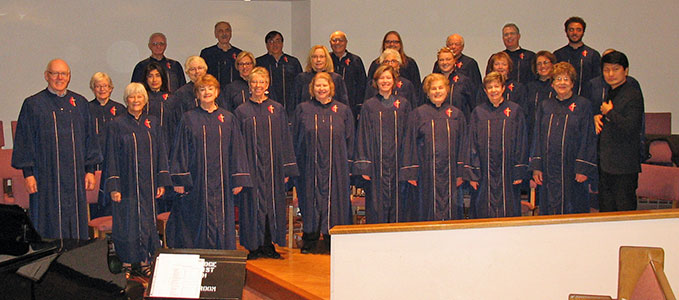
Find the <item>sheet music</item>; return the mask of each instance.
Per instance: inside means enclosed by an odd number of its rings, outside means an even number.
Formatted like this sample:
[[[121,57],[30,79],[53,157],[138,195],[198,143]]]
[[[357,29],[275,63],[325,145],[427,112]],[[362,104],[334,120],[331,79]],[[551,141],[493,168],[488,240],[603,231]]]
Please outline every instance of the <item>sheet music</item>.
[[[198,299],[200,295],[200,291],[203,275],[205,261],[196,254],[176,254],[160,253],[156,259],[150,296],[153,297],[187,298],[194,299]]]

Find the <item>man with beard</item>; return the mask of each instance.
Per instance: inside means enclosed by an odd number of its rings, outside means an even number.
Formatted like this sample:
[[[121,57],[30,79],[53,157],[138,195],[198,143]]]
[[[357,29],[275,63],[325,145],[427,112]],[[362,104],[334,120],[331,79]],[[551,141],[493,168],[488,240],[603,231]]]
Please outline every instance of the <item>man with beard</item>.
[[[580,95],[583,89],[582,85],[590,81],[591,79],[601,75],[600,62],[601,58],[599,52],[585,45],[582,39],[584,35],[586,27],[586,23],[582,18],[574,16],[566,20],[564,25],[569,44],[559,49],[554,52],[558,62],[568,62],[573,65],[577,73],[576,80],[574,84],[573,90],[576,95]]]

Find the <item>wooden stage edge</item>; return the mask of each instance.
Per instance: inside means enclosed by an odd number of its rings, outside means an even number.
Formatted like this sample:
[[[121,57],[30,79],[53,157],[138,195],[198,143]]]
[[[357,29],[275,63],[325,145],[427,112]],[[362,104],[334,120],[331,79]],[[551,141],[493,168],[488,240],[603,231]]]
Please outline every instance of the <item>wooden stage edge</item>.
[[[659,210],[649,210],[601,213],[591,213],[545,216],[533,216],[506,218],[474,219],[446,221],[400,223],[382,224],[342,225],[333,227],[330,231],[330,235],[370,233],[397,232],[443,230],[502,227],[563,224],[637,220],[675,218],[679,218],[679,209],[663,209]]]
[[[276,247],[283,259],[279,260],[262,258],[254,260],[248,260],[246,266],[246,287],[272,299],[310,299],[315,300],[330,299],[330,255],[301,254],[299,249],[292,249],[285,247]]]

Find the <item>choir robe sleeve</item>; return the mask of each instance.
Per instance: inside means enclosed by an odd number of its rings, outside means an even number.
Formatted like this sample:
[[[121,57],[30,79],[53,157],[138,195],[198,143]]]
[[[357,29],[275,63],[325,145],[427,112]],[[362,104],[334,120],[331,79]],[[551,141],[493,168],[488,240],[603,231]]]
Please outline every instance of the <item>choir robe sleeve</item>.
[[[373,163],[370,159],[374,157],[374,150],[371,142],[375,137],[372,125],[369,119],[369,106],[365,106],[361,109],[358,123],[358,127],[356,137],[356,141],[354,161],[352,173],[354,175],[364,175],[373,177]],[[368,102],[363,103],[368,105]]]
[[[514,141],[511,156],[514,160],[512,163],[513,168],[512,177],[512,181],[528,179],[528,168],[527,159],[528,155],[526,119],[524,111],[520,106],[514,112],[519,116],[516,116],[516,126],[512,129],[514,129],[513,135]]]
[[[344,121],[346,140],[347,153],[348,163],[350,167],[349,171],[351,174],[351,166],[353,165],[354,161],[355,134],[355,119],[349,106],[347,104],[347,108],[345,111]]]
[[[121,192],[120,179],[120,171],[118,167],[119,164],[118,159],[119,157],[118,152],[121,148],[120,135],[120,131],[114,123],[107,127],[107,137],[105,149],[105,158],[102,172],[103,184],[103,190],[106,195],[108,195],[112,192]],[[108,202],[110,197],[103,197],[104,202]],[[108,203],[101,203],[102,205],[106,205]]]
[[[280,123],[278,125],[282,130],[281,149],[282,153],[283,172],[285,177],[294,177],[299,176],[299,172],[298,165],[296,161],[295,153],[293,144],[293,140],[291,135],[289,123],[288,122],[287,113],[281,113]]]
[[[242,187],[252,187],[252,183],[250,174],[248,159],[245,150],[245,144],[239,124],[235,117],[232,117],[231,131],[231,137],[230,164],[231,168],[230,172],[231,178],[231,188]]]
[[[586,105],[579,105],[585,109],[585,113],[582,114],[579,126],[578,147],[575,164],[575,173],[585,175],[589,178],[594,177],[598,171],[596,163],[597,153],[597,139],[595,131],[594,123],[591,112],[591,107],[586,99],[581,98],[579,99],[586,100],[581,104],[588,104]]]
[[[466,119],[462,111],[458,109],[459,115],[459,129],[460,127],[459,137],[455,146],[456,148],[457,158],[456,167],[457,165],[456,176],[462,178],[465,170],[465,158],[468,157],[468,148],[465,140],[468,138],[468,131],[469,129],[467,125]]]
[[[293,116],[292,125],[293,133],[292,131],[293,138],[293,145],[296,161],[301,175],[303,175],[304,170],[306,165],[305,155],[306,151],[306,145],[304,142],[304,133],[303,110],[303,106],[298,105]]]
[[[299,104],[310,99],[302,99],[304,94],[303,89],[305,88],[304,79],[304,73],[299,73],[295,78],[293,88],[290,104],[286,108],[288,115],[292,116],[296,112],[296,108]],[[308,88],[308,86],[305,87]]]
[[[465,180],[479,182],[481,177],[480,170],[481,165],[478,140],[478,124],[479,120],[478,115],[476,110],[471,113],[469,124],[469,131],[467,135],[468,154],[465,165],[465,169],[463,177]]]
[[[172,182],[169,171],[169,165],[167,149],[167,142],[163,133],[163,132],[168,130],[167,128],[163,128],[156,126],[154,127],[157,147],[155,160],[157,165],[155,169],[157,173],[156,176],[156,187],[167,187],[172,186]]]
[[[332,74],[332,78],[334,82],[335,86],[335,96],[333,96],[333,100],[334,99],[345,104],[349,106],[350,104],[349,100],[348,99],[348,94],[345,82],[344,81],[341,76],[333,72]]]
[[[420,121],[420,110],[416,109],[411,113],[409,115],[406,129],[404,146],[403,151],[403,160],[399,179],[402,181],[417,180],[420,166],[420,156],[418,143],[420,143],[418,135],[418,128]]]
[[[183,186],[186,190],[190,190],[193,185],[192,175],[189,170],[189,165],[192,154],[189,152],[191,151],[192,135],[188,122],[188,118],[182,118],[177,128],[175,140],[172,152],[172,157],[170,161],[170,172],[172,181],[175,186]]]
[[[95,173],[98,164],[100,164],[103,160],[103,152],[99,144],[95,129],[95,119],[91,116],[87,102],[82,96],[78,96],[77,101],[77,108],[83,119],[84,140],[83,138],[84,154],[84,169],[86,173]]]
[[[542,156],[543,156],[541,144],[544,135],[542,125],[542,119],[544,112],[544,103],[547,101],[542,101],[538,106],[535,115],[535,117],[532,140],[531,143],[531,147],[529,159],[529,171],[543,171],[543,161]]]
[[[30,117],[35,114],[32,109],[33,107],[28,101],[24,101],[18,118],[14,141],[12,157],[12,167],[23,170],[23,176],[26,177],[34,176],[33,168],[35,167],[36,163],[34,159],[36,154],[35,149],[36,146],[40,146],[34,137],[38,135],[34,131],[38,128],[34,123],[36,120]]]

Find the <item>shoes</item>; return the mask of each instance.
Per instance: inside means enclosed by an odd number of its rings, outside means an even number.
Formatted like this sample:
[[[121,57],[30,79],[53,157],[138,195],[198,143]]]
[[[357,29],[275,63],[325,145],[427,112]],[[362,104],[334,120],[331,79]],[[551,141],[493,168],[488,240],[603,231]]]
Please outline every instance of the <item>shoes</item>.
[[[281,255],[277,252],[275,250],[275,246],[272,244],[269,245],[260,247],[261,250],[262,248],[262,252],[264,256],[265,257],[275,259],[281,259]]]
[[[247,256],[247,260],[254,260],[259,258],[263,256],[262,247],[259,247],[258,249],[250,251],[249,252]]]

